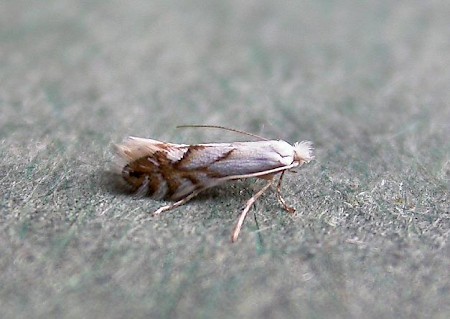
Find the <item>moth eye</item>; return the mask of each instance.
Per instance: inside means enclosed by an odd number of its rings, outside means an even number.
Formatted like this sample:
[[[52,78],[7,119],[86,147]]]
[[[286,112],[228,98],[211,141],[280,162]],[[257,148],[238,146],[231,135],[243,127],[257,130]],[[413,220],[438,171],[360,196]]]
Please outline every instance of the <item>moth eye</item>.
[[[129,178],[131,177],[135,178],[138,178],[142,176],[142,173],[134,170],[128,165],[127,165],[123,168],[122,172],[122,176],[125,178]]]
[[[138,178],[142,176],[142,173],[140,172],[135,171],[131,171],[130,173],[129,171],[129,176],[132,177]]]

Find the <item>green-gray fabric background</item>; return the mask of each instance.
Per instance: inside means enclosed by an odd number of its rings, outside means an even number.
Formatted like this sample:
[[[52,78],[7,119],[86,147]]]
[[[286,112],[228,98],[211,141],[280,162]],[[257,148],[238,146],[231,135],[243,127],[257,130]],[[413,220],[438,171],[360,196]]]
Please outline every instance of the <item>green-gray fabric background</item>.
[[[450,318],[450,195],[450,1],[368,1],[168,0],[90,1],[60,0],[36,1],[4,0],[0,5],[0,318]],[[222,186],[157,219],[148,214],[165,203],[131,196],[110,171],[113,160],[111,145],[130,135],[181,143],[247,140],[245,136],[209,129],[175,130],[178,124],[217,124],[291,142],[310,140],[316,144],[316,161],[285,177],[283,192],[287,201],[298,209],[293,217],[282,210],[273,192],[266,194],[250,212],[238,243],[230,244],[230,233],[245,202],[264,184],[259,180],[249,180]]]

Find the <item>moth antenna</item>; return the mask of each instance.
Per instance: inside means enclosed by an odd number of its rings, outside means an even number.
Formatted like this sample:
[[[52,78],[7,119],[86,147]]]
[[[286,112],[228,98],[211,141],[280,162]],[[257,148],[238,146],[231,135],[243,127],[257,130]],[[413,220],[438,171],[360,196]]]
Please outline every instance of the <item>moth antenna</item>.
[[[243,131],[236,129],[228,128],[223,126],[213,125],[179,125],[175,127],[178,128],[210,128],[221,129],[237,133],[244,135],[250,136],[262,140],[268,141],[269,139],[262,137],[258,135]]]

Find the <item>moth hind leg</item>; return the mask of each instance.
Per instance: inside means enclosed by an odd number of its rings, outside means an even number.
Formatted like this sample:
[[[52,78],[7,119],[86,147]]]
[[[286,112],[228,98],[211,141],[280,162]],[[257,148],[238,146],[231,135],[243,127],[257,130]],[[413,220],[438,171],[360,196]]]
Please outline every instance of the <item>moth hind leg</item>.
[[[203,188],[194,191],[185,197],[173,203],[163,206],[158,209],[151,215],[156,216],[157,216],[161,214],[163,212],[171,210],[183,205],[199,194],[201,192],[205,189]]]
[[[295,213],[296,209],[293,207],[288,205],[284,199],[281,194],[281,187],[282,181],[285,171],[283,171],[280,176],[277,186],[277,197],[279,201],[283,207],[287,212],[291,214]]]
[[[231,237],[232,242],[236,242],[238,238],[240,232],[244,221],[247,215],[247,214],[251,207],[256,201],[272,184],[273,180],[270,180],[267,184],[249,199],[246,204],[243,210],[242,211],[237,223],[232,233],[232,239]]]

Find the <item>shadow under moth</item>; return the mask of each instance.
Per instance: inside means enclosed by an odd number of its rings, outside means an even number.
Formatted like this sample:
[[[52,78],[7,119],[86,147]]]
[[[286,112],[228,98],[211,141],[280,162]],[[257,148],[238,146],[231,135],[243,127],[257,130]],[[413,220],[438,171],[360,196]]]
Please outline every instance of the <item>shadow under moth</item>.
[[[275,181],[275,176],[279,176],[277,186],[277,197],[284,209],[290,213],[294,213],[295,209],[287,205],[281,194],[281,185],[284,173],[289,170],[303,165],[314,159],[312,143],[308,141],[297,142],[293,145],[281,140],[269,140],[249,133],[217,126],[199,125],[180,126],[183,127],[196,127],[221,128],[256,137],[260,141],[197,144],[191,145],[167,143],[151,139],[128,137],[121,145],[114,145],[118,158],[117,162],[122,177],[133,189],[140,196],[148,195],[157,200],[165,199],[172,200],[172,203],[161,207],[155,211],[154,215],[173,209],[184,204],[206,189],[210,188],[229,181],[254,177],[267,180],[266,184],[248,200],[232,233],[232,242],[236,242],[248,211],[254,203]]]

